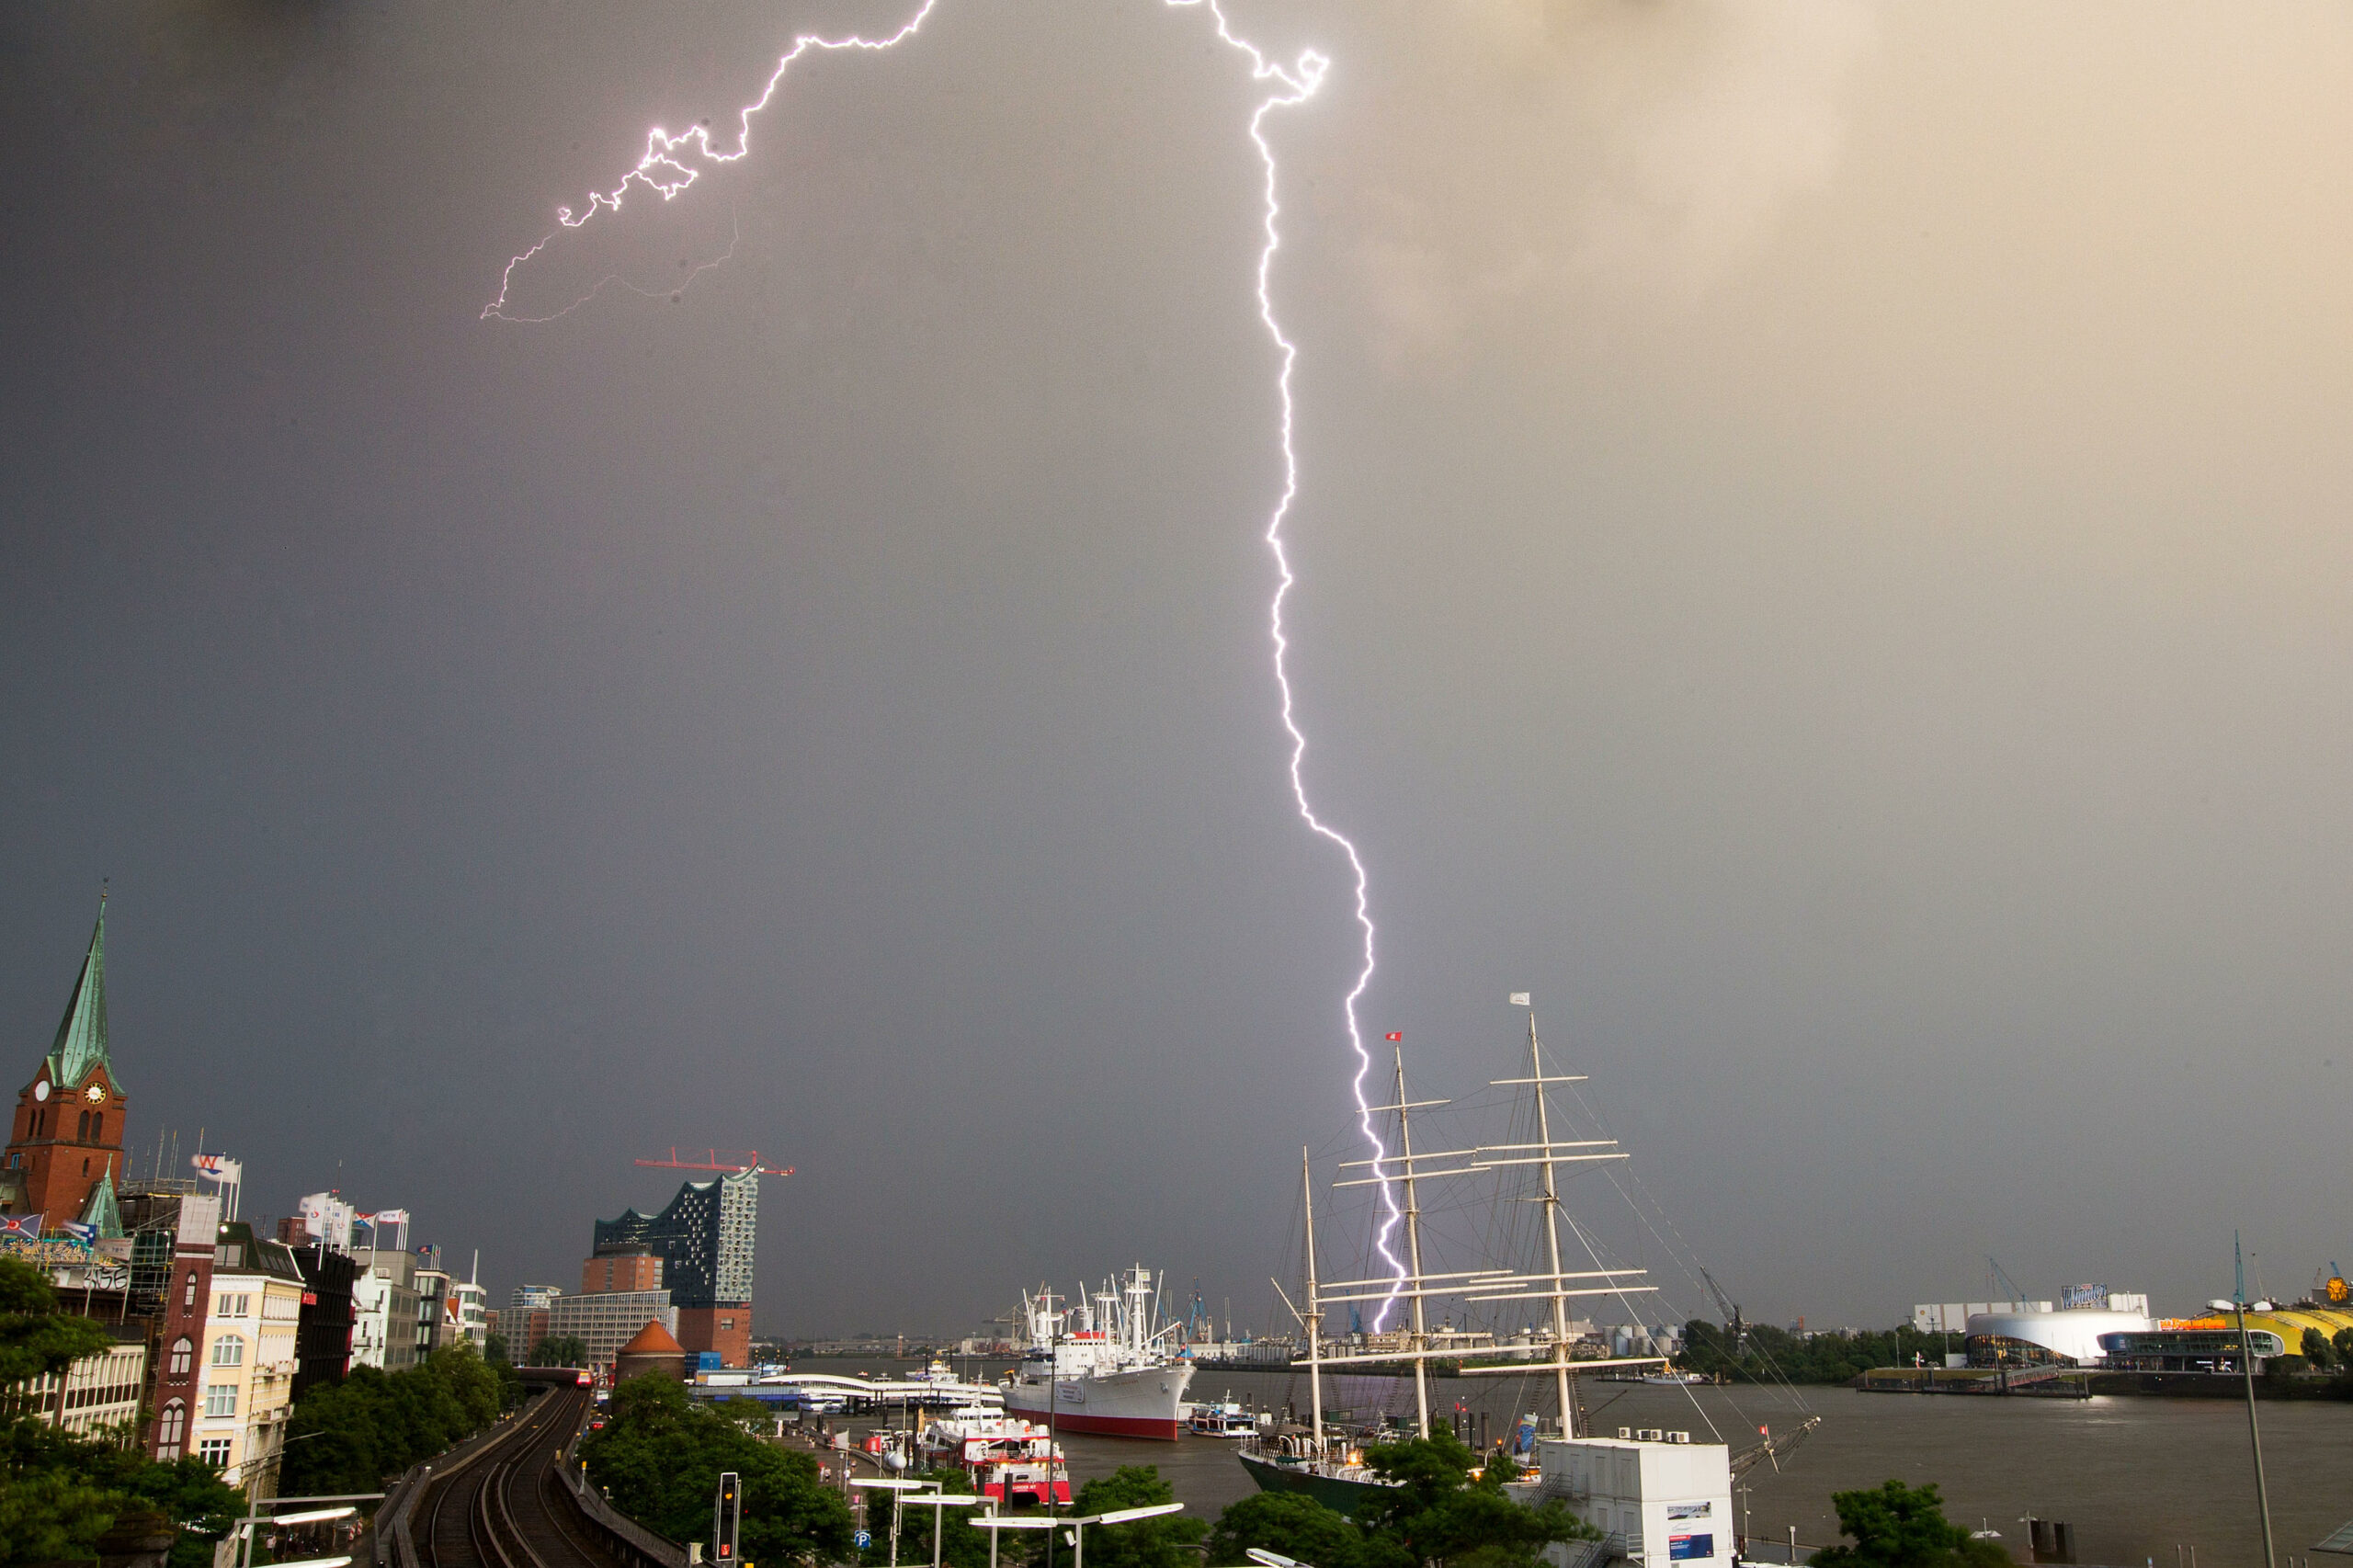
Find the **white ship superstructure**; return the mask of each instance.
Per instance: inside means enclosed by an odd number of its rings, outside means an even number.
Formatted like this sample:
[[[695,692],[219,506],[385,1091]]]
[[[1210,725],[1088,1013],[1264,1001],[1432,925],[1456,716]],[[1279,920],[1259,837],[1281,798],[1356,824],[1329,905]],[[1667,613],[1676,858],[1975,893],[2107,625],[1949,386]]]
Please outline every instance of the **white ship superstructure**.
[[[1001,1386],[1006,1413],[1051,1421],[1060,1430],[1173,1440],[1184,1430],[1183,1404],[1194,1367],[1174,1348],[1177,1324],[1158,1325],[1151,1271],[1138,1266],[1088,1296],[1074,1310],[1046,1289],[1022,1299],[1029,1344],[1020,1365]]]

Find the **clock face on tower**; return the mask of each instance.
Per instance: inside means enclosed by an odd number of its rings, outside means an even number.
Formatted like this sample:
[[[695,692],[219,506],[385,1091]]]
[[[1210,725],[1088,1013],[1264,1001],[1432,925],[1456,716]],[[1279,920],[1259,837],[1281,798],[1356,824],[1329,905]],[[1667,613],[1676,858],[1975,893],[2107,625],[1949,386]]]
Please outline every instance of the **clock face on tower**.
[[[92,1083],[85,1091],[86,1098],[93,1104],[102,1102],[106,1097],[106,1091],[103,1084]]]
[[[45,1078],[35,1085],[34,1096],[37,1101],[44,1101],[50,1096],[51,1085]]]

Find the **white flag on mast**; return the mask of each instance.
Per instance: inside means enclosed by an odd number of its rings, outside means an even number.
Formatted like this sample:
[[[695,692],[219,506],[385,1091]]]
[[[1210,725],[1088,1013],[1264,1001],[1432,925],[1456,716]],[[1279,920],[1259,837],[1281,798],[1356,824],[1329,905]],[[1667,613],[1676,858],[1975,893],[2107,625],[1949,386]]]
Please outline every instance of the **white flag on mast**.
[[[1531,994],[1528,992],[1516,992],[1509,994],[1508,1001],[1509,1005],[1520,1006],[1531,1006]]]

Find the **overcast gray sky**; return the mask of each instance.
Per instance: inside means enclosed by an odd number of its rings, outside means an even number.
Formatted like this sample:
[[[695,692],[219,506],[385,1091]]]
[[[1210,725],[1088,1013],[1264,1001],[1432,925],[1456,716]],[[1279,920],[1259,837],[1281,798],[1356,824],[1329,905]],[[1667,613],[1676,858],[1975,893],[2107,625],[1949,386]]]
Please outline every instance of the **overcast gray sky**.
[[[799,67],[735,170],[574,238],[525,280],[547,298],[613,271],[635,283],[545,327],[478,322],[505,260],[635,158],[647,127],[729,114],[801,27],[895,27],[905,4],[438,6],[247,3],[0,10],[0,1028],[27,1076],[56,1026],[102,876],[112,876],[112,1025],[136,1142],[170,1125],[245,1159],[255,1211],[335,1182],[508,1283],[574,1279],[592,1219],[671,1189],[631,1157],[718,1142],[799,1166],[764,1195],[758,1322],[769,1332],[967,1325],[1031,1282],[1143,1260],[1259,1318],[1293,1212],[1298,1148],[1342,1149],[1350,945],[1343,868],[1290,813],[1265,637],[1275,364],[1256,321],[1252,86],[1198,14],[1158,5],[950,0],[897,52]],[[1917,1300],[1983,1296],[1988,1252],[2037,1294],[2095,1278],[2183,1306],[2223,1286],[2236,1224],[2277,1291],[2353,1250],[2333,1171],[2353,1096],[2349,453],[2353,22],[2339,6],[1234,3],[1245,32],[1335,61],[1322,96],[1271,120],[1291,207],[1275,289],[1301,352],[1295,665],[1316,793],[1370,858],[1384,959],[1365,1022],[1404,1033],[1427,1088],[1461,1094],[1508,1066],[1527,987],[1662,1211],[1754,1312],[1883,1323]]]

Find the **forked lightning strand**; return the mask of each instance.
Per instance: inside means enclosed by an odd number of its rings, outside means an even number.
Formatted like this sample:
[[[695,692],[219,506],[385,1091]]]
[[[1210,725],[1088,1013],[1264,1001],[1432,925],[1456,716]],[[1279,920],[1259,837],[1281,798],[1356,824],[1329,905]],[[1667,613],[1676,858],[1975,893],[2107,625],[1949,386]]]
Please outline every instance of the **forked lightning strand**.
[[[1272,110],[1301,105],[1316,92],[1330,62],[1315,51],[1302,51],[1293,65],[1279,64],[1232,29],[1219,0],[1163,0],[1171,7],[1206,9],[1222,43],[1248,58],[1254,81],[1272,84],[1251,115],[1248,132],[1264,166],[1264,243],[1256,273],[1259,316],[1279,353],[1279,443],[1284,470],[1282,488],[1263,535],[1276,562],[1278,582],[1268,619],[1282,724],[1292,744],[1288,769],[1298,812],[1310,829],[1343,852],[1353,880],[1354,916],[1362,935],[1362,965],[1343,1004],[1347,1038],[1358,1064],[1350,1084],[1362,1134],[1377,1157],[1373,1167],[1385,1211],[1374,1242],[1393,1279],[1402,1282],[1405,1270],[1391,1242],[1402,1214],[1385,1162],[1387,1151],[1365,1087],[1373,1065],[1357,1011],[1375,972],[1376,928],[1370,914],[1368,869],[1356,844],[1315,812],[1303,777],[1307,737],[1298,720],[1288,668],[1290,644],[1282,612],[1295,580],[1282,530],[1299,490],[1291,380],[1299,351],[1281,328],[1271,300],[1271,269],[1280,244],[1278,165],[1264,125]],[[800,36],[780,58],[759,97],[740,110],[732,150],[715,145],[707,123],[676,136],[658,127],[650,131],[645,153],[610,191],[591,192],[585,210],[559,209],[559,228],[506,263],[498,294],[483,311],[483,318],[547,322],[575,309],[599,291],[607,278],[550,317],[517,318],[506,311],[515,275],[567,229],[580,228],[603,210],[619,210],[632,184],[641,184],[668,201],[686,190],[708,169],[735,162],[748,153],[752,118],[773,101],[791,64],[812,51],[887,51],[917,33],[938,2],[926,0],[899,29],[882,38]],[[1379,1331],[1396,1301],[1395,1289],[1376,1312],[1372,1326]]]

